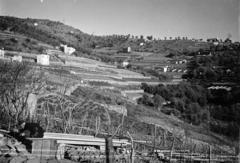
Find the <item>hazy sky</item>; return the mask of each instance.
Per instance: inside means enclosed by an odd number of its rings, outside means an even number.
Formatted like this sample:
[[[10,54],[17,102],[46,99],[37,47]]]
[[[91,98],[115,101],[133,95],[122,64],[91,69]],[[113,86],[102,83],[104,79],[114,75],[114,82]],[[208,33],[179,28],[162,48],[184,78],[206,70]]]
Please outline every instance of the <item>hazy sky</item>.
[[[198,38],[207,38],[212,37],[225,38],[231,35],[233,40],[239,40],[239,31],[239,0],[0,0],[0,15],[7,15],[20,17],[41,18],[60,21],[72,26],[78,28],[84,32],[91,34],[93,33],[98,35],[117,34],[152,35],[157,38],[162,38],[165,36],[169,37],[184,36]]]

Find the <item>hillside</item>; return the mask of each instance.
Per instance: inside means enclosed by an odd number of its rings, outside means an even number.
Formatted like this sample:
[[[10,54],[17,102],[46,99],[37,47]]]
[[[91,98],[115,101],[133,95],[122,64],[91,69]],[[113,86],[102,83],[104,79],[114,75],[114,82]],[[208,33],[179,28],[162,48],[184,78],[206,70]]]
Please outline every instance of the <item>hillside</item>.
[[[166,133],[168,142],[166,146],[171,147],[174,135],[178,141],[174,142],[180,147],[188,138],[188,145],[195,141],[200,147],[203,143],[207,147],[207,143],[212,143],[217,149],[222,148],[228,152],[233,153],[234,149],[232,141],[224,136],[216,134],[208,130],[206,123],[199,126],[195,125],[191,125],[173,114],[168,116],[154,107],[136,103],[136,98],[144,94],[138,91],[142,91],[140,87],[143,82],[152,85],[159,84],[159,80],[142,74],[124,69],[120,69],[115,66],[106,64],[102,62],[81,57],[69,56],[61,54],[58,59],[62,61],[56,61],[50,58],[50,66],[31,65],[30,70],[34,70],[34,73],[41,75],[44,85],[39,96],[37,108],[38,121],[40,121],[45,130],[50,131],[66,132],[75,133],[95,134],[96,130],[101,134],[108,132],[113,133],[121,122],[122,114],[118,113],[127,110],[127,115],[121,128],[121,132],[116,133],[125,137],[127,131],[134,135],[136,140],[141,140],[152,141],[154,129],[154,125],[158,127],[157,131],[157,135],[159,139],[159,145],[163,141],[162,136]],[[107,37],[97,37],[86,34],[79,30],[61,23],[48,20],[28,19],[23,19],[11,17],[0,17],[0,29],[4,35],[10,34],[12,38],[3,38],[0,45],[11,51],[18,51],[29,52],[27,55],[37,58],[35,53],[41,53],[47,49],[51,49],[61,44],[66,44],[77,49],[76,55],[84,53],[102,60],[102,55],[112,57],[114,62],[117,55],[121,55],[118,51],[123,47],[131,45],[135,51],[130,55],[142,55],[148,64],[158,57],[166,62],[166,54],[181,55],[187,51],[196,51],[203,48],[208,48],[208,44],[204,43],[199,43],[189,40],[163,40],[148,42],[142,47],[139,46],[139,40],[131,40],[114,36]],[[105,51],[99,52],[97,49],[93,54],[92,51],[96,45],[103,47],[111,47]],[[132,91],[137,91],[132,99],[133,93],[126,94],[125,90]],[[9,122],[5,122],[0,125],[6,128]],[[72,111],[73,106],[76,106]]]
[[[58,46],[61,44],[66,44],[70,46],[75,47],[80,54],[83,53],[91,54],[91,50],[97,47],[108,47],[111,49],[120,50],[124,47],[131,46],[134,51],[146,52],[163,53],[167,55],[170,54],[179,55],[186,52],[191,52],[196,51],[200,49],[208,49],[209,45],[206,43],[193,40],[183,40],[179,39],[167,40],[156,40],[148,41],[138,38],[132,38],[128,35],[126,36],[122,35],[100,36],[96,36],[87,34],[77,29],[59,22],[49,20],[39,19],[31,19],[29,18],[25,19],[13,17],[0,16],[0,31],[9,31],[15,34],[20,34],[25,36],[45,43],[54,46]],[[145,42],[143,46],[138,45],[142,42]]]
[[[23,52],[34,53],[39,53],[39,54],[43,53],[45,49],[53,49],[54,47],[50,45],[43,42],[37,40],[33,38],[24,36],[25,35],[17,34],[12,32],[8,32],[4,31],[6,32],[0,32],[0,48],[4,48],[6,50]]]
[[[51,21],[50,20],[28,19],[23,19],[12,17],[7,17],[1,16],[0,19],[0,30],[5,31],[9,31],[15,34],[20,34],[25,36],[26,37],[32,38],[50,45],[54,46],[58,46],[61,44],[66,44],[70,46],[72,46],[81,51],[83,51],[88,45],[90,39],[90,35],[84,33],[79,30],[69,26],[63,24],[63,23]]]
[[[32,73],[36,76],[40,76],[43,85],[38,92],[38,98],[36,114],[36,121],[41,123],[42,127],[47,131],[77,133],[95,135],[97,126],[99,135],[108,133],[112,134],[116,129],[122,120],[122,114],[127,111],[127,115],[124,117],[123,126],[117,134],[121,136],[125,136],[127,131],[131,132],[136,140],[151,141],[153,138],[154,125],[157,125],[157,137],[159,137],[159,147],[161,147],[162,138],[162,134],[166,133],[165,147],[170,148],[173,142],[172,135],[176,137],[175,147],[179,149],[184,141],[188,145],[198,144],[197,152],[204,152],[208,142],[215,146],[216,150],[223,148],[223,151],[233,153],[234,149],[226,146],[232,146],[232,142],[224,137],[207,131],[205,126],[195,126],[188,124],[174,116],[164,114],[153,108],[137,104],[121,93],[123,87],[131,90],[132,82],[128,86],[126,79],[123,81],[119,80],[121,76],[131,75],[130,82],[135,76],[137,77],[142,75],[125,70],[118,69],[100,62],[83,58],[77,58],[71,57],[74,62],[70,65],[57,64],[53,61],[50,66],[41,66],[30,64]],[[9,123],[8,121],[0,123],[2,128],[7,128]],[[106,82],[100,82],[92,85],[91,81],[99,81],[103,80]],[[111,77],[120,77],[116,80]],[[7,116],[4,112],[3,116]],[[68,59],[68,64],[71,63]],[[7,85],[10,81],[8,79]]]

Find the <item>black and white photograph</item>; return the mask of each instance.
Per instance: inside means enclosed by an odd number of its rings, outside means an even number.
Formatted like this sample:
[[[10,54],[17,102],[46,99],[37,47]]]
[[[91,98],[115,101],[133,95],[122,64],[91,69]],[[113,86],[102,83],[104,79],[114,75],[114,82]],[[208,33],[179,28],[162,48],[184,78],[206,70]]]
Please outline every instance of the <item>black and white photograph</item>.
[[[0,163],[240,163],[240,0],[0,0]]]

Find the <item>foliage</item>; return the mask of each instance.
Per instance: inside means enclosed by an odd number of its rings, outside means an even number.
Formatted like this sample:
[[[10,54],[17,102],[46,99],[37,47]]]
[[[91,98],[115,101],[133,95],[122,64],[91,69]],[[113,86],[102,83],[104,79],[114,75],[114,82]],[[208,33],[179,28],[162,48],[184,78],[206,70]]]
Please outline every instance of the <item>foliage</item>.
[[[157,108],[162,105],[163,105],[164,100],[169,101],[170,101],[169,107],[170,106],[177,109],[181,114],[181,118],[190,123],[196,124],[200,124],[202,122],[206,122],[205,118],[207,113],[207,107],[206,105],[207,101],[206,96],[207,98],[208,93],[203,87],[199,86],[195,86],[188,83],[183,82],[178,85],[170,85],[166,86],[162,85],[154,86],[150,86],[146,84],[142,84],[142,88],[145,92],[155,95],[151,98],[144,96],[139,101],[139,103],[142,103],[149,106],[154,106]]]
[[[225,47],[224,49],[216,51],[215,50],[209,51],[207,55],[196,55],[198,54],[197,52],[188,64],[188,73],[183,77],[189,80],[193,80],[196,82],[201,82],[202,84],[207,83],[205,84],[212,82],[240,82],[240,57],[239,53],[240,51],[240,47],[232,45],[234,46],[232,47]]]
[[[149,95],[145,94],[143,94],[143,97],[139,99],[138,98],[138,103],[139,103],[149,106],[154,106],[154,104],[153,100]]]
[[[0,40],[0,47],[4,47],[5,50],[15,51],[24,52],[40,53],[44,53],[43,52],[45,48],[37,44],[38,43],[34,40],[28,39],[30,38],[22,39],[16,39],[12,38],[10,39]]]
[[[206,90],[211,86],[218,85],[227,87],[225,89],[221,88],[217,89],[210,89],[208,92],[207,99],[202,101],[201,103],[206,104],[210,111],[211,119],[210,129],[215,132],[229,136],[235,139],[239,134],[233,129],[240,125],[240,118],[239,120],[240,111],[239,107],[240,101],[240,86],[239,88],[240,80],[240,46],[237,44],[223,44],[225,45],[212,46],[209,51],[202,50],[195,53],[191,54],[193,57],[188,64],[188,70],[187,74],[182,77],[186,78],[193,85],[198,85],[202,87]]]
[[[163,97],[157,94],[155,94],[153,98],[154,106],[159,110],[160,110],[162,106],[164,101],[165,101]]]

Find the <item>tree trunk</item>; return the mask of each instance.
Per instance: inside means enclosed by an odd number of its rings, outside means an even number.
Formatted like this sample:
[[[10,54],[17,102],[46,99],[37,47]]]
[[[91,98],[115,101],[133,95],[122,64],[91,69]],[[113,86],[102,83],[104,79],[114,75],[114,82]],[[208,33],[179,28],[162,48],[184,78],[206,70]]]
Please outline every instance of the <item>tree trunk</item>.
[[[106,139],[105,137],[106,149],[106,163],[114,163],[114,151],[113,146],[112,137],[107,137]]]
[[[35,94],[31,93],[30,93],[27,100],[27,107],[29,115],[30,121],[31,122],[35,121],[34,120],[34,117],[36,109],[37,101],[37,96]]]
[[[18,126],[18,117],[19,117],[18,113],[16,113],[15,118],[14,126],[16,130]]]

